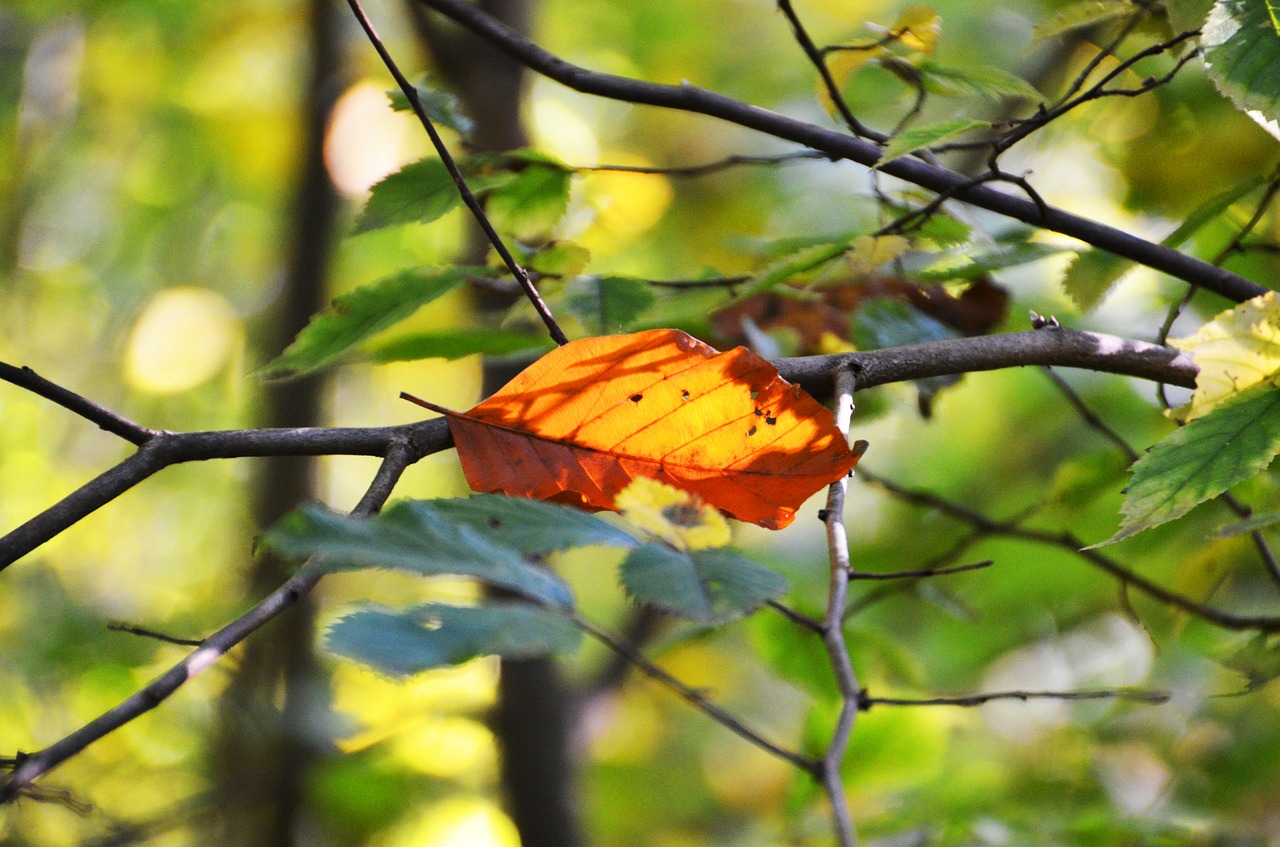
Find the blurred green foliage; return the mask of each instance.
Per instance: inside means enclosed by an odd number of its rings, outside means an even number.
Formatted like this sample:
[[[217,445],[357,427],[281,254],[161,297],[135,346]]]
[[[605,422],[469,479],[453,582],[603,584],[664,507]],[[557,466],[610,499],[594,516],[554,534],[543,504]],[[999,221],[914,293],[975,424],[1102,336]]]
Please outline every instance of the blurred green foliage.
[[[0,10],[0,360],[24,365],[150,427],[188,430],[252,426],[261,400],[252,372],[266,364],[260,325],[278,303],[302,120],[306,8],[293,2],[15,1]],[[994,567],[936,579],[854,583],[848,638],[861,681],[874,696],[1110,686],[1169,688],[1170,704],[1010,702],[975,709],[875,707],[861,715],[844,769],[852,810],[865,837],[944,845],[1272,844],[1280,837],[1280,726],[1273,643],[1218,629],[1133,592],[1063,548],[987,533],[855,479],[846,512],[856,569],[877,572],[993,559]],[[860,167],[808,159],[692,177],[564,170],[604,163],[688,166],[735,154],[784,153],[781,144],[708,119],[596,100],[531,79],[525,117],[541,160],[528,158],[504,214],[534,268],[543,254],[548,300],[578,318],[578,335],[657,323],[708,331],[708,312],[734,296],[722,289],[652,290],[635,281],[754,273],[883,224],[872,181]],[[49,744],[126,697],[181,656],[180,648],[106,629],[116,619],[191,637],[209,633],[244,610],[252,538],[247,459],[170,468],[0,574],[0,757]],[[496,664],[485,658],[397,683],[331,660],[332,720],[302,729],[330,754],[307,779],[319,844],[513,845],[515,836],[496,799],[496,743],[483,722],[494,696]],[[1116,532],[1126,461],[1040,373],[1029,369],[970,375],[938,395],[926,421],[909,386],[877,388],[854,417],[855,434],[872,442],[866,468],[1001,519],[1027,514],[1026,525],[1098,542]],[[830,844],[824,801],[806,776],[742,742],[655,685],[636,677],[586,704],[581,730],[582,800],[592,845]],[[1047,200],[1158,240],[1225,189],[1269,173],[1279,158],[1274,140],[1219,94],[1196,61],[1152,94],[1089,104],[1017,146],[1002,164],[1030,178]],[[203,844],[213,809],[215,703],[237,663],[235,655],[147,716],[96,744],[41,783],[52,793],[0,809],[0,842],[63,846],[137,831],[126,843]],[[536,38],[562,56],[592,68],[663,82],[690,82],[828,125],[809,66],[771,2],[539,2]],[[836,694],[820,641],[767,609],[714,631],[667,623],[648,649],[658,663],[781,743],[810,751],[829,734]],[[15,526],[127,455],[120,442],[32,394],[0,386],[0,530]],[[940,0],[939,66],[1015,72],[1052,97],[1115,35],[1121,18],[1036,41],[1034,29],[1075,4],[1026,0],[993,6]],[[1274,611],[1276,593],[1247,537],[1208,537],[1234,517],[1214,503],[1113,548],[1123,564],[1190,597],[1247,614]],[[371,185],[427,150],[409,115],[391,111],[383,72],[368,49],[355,48],[353,77],[328,132],[327,167],[346,197],[349,230]],[[1025,255],[1047,260],[994,271],[1015,300],[1001,328],[1020,328],[1028,308],[1072,324],[1151,340],[1184,286],[1137,269],[1084,317],[1059,288],[1065,260],[1052,245]],[[399,389],[460,409],[478,398],[479,365],[475,357],[336,369],[328,422],[371,426],[415,419]],[[391,227],[346,240],[335,260],[335,297],[413,266],[440,266],[464,256],[464,218],[449,200],[438,222]],[[791,607],[818,615],[827,589],[825,541],[813,505],[780,536],[742,526],[734,540],[789,579]],[[473,583],[365,571],[328,577],[320,591],[326,625],[360,602],[400,606],[474,601]],[[1150,385],[1108,376],[1064,373],[1088,405],[1138,451],[1171,432]],[[365,350],[473,350],[460,332],[493,328],[460,291],[442,296]],[[620,629],[633,610],[597,554],[552,556],[591,618]],[[796,4],[819,45],[868,36],[863,21],[892,24],[902,4],[816,0]],[[890,129],[914,106],[914,88],[870,66],[854,72],[845,92],[865,124]],[[397,494],[431,498],[464,493],[454,457],[446,453],[411,469]],[[1184,250],[1213,258],[1254,212],[1255,193],[1189,234]],[[1001,118],[1000,105],[978,98],[927,98],[916,126]],[[350,457],[325,464],[327,501],[349,509],[368,482],[374,463]],[[432,70],[398,5],[371,6],[405,68]],[[1274,250],[1232,254],[1226,266],[1265,283],[1276,275]],[[1274,511],[1278,487],[1265,475],[1233,490],[1260,511]],[[575,680],[591,682],[607,655],[590,643],[566,663]],[[522,350],[530,316],[517,305],[503,324],[501,352]],[[1225,304],[1203,296],[1177,326],[1183,335]],[[1268,212],[1254,235],[1274,242],[1280,218]],[[980,215],[972,223],[1000,239],[1011,227]],[[1137,32],[1130,53],[1161,35]],[[1168,72],[1167,56],[1139,73]]]

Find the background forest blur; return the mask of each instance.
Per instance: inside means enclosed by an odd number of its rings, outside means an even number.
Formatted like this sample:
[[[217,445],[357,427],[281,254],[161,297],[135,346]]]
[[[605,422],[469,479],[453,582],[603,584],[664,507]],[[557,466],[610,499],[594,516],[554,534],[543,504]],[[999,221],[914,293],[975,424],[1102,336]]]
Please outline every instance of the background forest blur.
[[[190,430],[295,424],[374,425],[417,420],[401,389],[462,410],[480,398],[480,359],[345,364],[320,378],[267,386],[253,376],[331,296],[413,264],[447,264],[471,252],[464,209],[433,222],[345,237],[371,184],[430,149],[413,117],[388,109],[389,78],[341,3],[12,0],[0,9],[0,354],[154,429]],[[1224,632],[1134,596],[1065,550],[1000,537],[976,537],[953,562],[996,561],[990,569],[890,588],[863,586],[848,638],[861,679],[875,696],[1122,685],[1170,689],[1168,705],[1040,702],[961,708],[875,708],[859,717],[845,777],[861,832],[886,844],[1280,844],[1280,688],[1250,683],[1229,661],[1253,636]],[[467,596],[470,586],[363,573],[326,579],[309,609],[284,617],[154,712],[97,743],[42,782],[43,795],[0,809],[0,842],[8,844],[270,844],[497,847],[519,843],[499,792],[499,748],[489,723],[499,667],[490,658],[396,683],[324,654],[317,634],[353,600]],[[41,747],[120,701],[174,661],[182,648],[106,628],[116,620],[199,639],[279,584],[280,564],[251,558],[253,536],[303,498],[351,509],[377,466],[372,458],[201,462],[168,469],[16,564],[0,578],[0,756]],[[1083,421],[1039,369],[968,375],[921,417],[913,386],[889,386],[861,399],[853,430],[872,444],[863,465],[878,475],[1006,518],[1035,506],[1034,524],[1097,542],[1114,533],[1128,457]],[[745,744],[648,680],[629,675],[589,701],[573,731],[586,840],[593,845],[823,844],[831,838],[822,800],[803,774]],[[663,279],[755,271],[773,241],[879,225],[865,168],[802,160],[693,178],[599,172],[579,176],[561,232],[591,250],[591,271]],[[1010,153],[1005,170],[1027,172],[1047,201],[1158,240],[1199,203],[1280,160],[1276,142],[1221,97],[1197,63],[1146,97],[1100,101],[1056,122]],[[769,108],[830,124],[787,23],[768,0],[665,2],[538,1],[527,8],[535,40],[574,63],[646,80],[694,83]],[[824,729],[835,695],[821,646],[770,611],[707,633],[669,626],[648,649],[670,671],[774,736],[795,743]],[[530,77],[512,136],[569,164],[688,165],[791,148],[714,120],[597,100]],[[125,455],[126,445],[29,392],[0,386],[0,530],[14,527]],[[1186,594],[1247,611],[1276,605],[1247,537],[1208,538],[1228,513],[1214,504],[1115,548],[1126,564]],[[944,20],[936,56],[947,65],[1004,67],[1051,94],[1093,54],[1088,31],[1033,43],[1033,29],[1062,4],[933,2]],[[999,274],[1014,300],[1002,329],[1024,329],[1028,308],[1083,327],[1151,340],[1180,284],[1139,269],[1085,320],[1059,290],[1065,254]],[[854,479],[847,510],[855,566],[873,571],[921,567],[955,548],[972,528]],[[790,578],[796,608],[820,609],[826,585],[825,542],[813,503],[780,535],[738,525],[736,541]],[[1140,451],[1171,431],[1150,384],[1113,376],[1063,372],[1094,411]],[[903,3],[809,0],[796,4],[819,45],[867,34],[862,22],[893,23]],[[403,67],[449,82],[409,4],[371,0],[367,7]],[[631,609],[597,552],[558,562],[593,619],[621,628]],[[861,121],[888,130],[911,107],[913,91],[889,74],[864,72],[847,91]],[[413,466],[396,496],[463,496],[467,488],[451,451]],[[454,293],[422,310],[410,329],[490,325],[472,294]],[[1243,206],[1203,229],[1189,250],[1211,256],[1249,215]],[[931,120],[999,115],[998,101],[930,99]],[[571,683],[599,681],[610,658],[594,643],[564,664]],[[649,320],[707,330],[694,299]],[[1274,259],[1253,252],[1230,267],[1268,285]],[[1175,336],[1228,305],[1211,296],[1181,320]],[[1265,479],[1240,494],[1264,511],[1277,501]]]

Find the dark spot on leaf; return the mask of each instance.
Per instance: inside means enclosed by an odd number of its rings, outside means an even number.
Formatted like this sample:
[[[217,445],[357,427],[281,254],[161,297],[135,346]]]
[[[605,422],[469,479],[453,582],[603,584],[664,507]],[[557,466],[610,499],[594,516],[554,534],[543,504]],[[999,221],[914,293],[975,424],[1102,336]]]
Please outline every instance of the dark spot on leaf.
[[[761,410],[759,409],[755,409],[753,414],[757,417],[763,417],[765,413]]]
[[[643,397],[643,395],[639,393],[635,393],[629,398],[631,402],[635,403],[639,403],[639,402]]]
[[[502,526],[502,520],[496,516],[489,516],[486,521],[488,528],[496,530]]]
[[[662,515],[674,525],[684,527],[696,527],[702,523],[702,513],[700,508],[692,503],[681,503],[670,505],[661,510]]]
[[[757,431],[757,427],[753,425],[748,431],[747,434],[749,436],[753,436]]]
[[[691,395],[689,391],[682,389],[681,394],[681,399],[685,401],[689,400]]]
[[[771,426],[776,425],[778,419],[774,416],[766,416],[765,420],[766,424]]]

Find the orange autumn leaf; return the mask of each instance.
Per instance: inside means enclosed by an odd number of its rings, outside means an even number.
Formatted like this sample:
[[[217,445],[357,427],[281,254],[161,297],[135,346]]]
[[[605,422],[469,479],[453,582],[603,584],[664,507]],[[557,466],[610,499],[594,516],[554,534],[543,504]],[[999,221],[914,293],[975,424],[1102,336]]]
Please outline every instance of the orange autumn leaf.
[[[564,502],[592,509],[613,509],[615,496],[637,478],[656,479],[692,492],[730,516],[775,530],[788,525],[805,498],[848,473],[857,460],[828,411],[800,388],[783,380],[765,360],[741,346],[723,354],[679,330],[653,330],[634,334],[583,339],[550,351],[491,397],[464,414],[414,400],[446,415],[467,481],[473,490]]]

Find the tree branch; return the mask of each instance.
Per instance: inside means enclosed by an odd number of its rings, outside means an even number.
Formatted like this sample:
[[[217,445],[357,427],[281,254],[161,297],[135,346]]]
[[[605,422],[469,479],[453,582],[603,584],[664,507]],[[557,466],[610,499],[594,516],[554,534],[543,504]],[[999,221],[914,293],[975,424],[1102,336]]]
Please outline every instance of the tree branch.
[[[198,648],[151,683],[87,724],[39,752],[20,756],[13,770],[0,784],[0,805],[14,801],[35,780],[110,733],[158,706],[194,677],[214,664],[231,649],[255,631],[294,605],[316,586],[323,575],[304,566],[293,576],[249,611],[204,640]],[[415,461],[418,448],[412,444],[410,438],[403,436],[388,446],[387,455],[369,488],[352,514],[366,516],[378,511],[404,470]]]
[[[860,389],[891,383],[922,378],[1029,365],[1057,365],[1125,375],[1193,388],[1198,370],[1189,354],[1147,343],[1103,334],[1053,327],[998,335],[971,337],[853,353],[785,359],[774,362],[783,377],[802,386],[818,397],[830,391],[830,373],[841,364],[852,368]]]
[[[769,111],[693,85],[671,85],[647,82],[610,74],[594,72],[569,63],[514,32],[464,0],[420,0],[422,2],[497,45],[535,71],[581,92],[632,103],[658,106],[708,115],[870,167],[877,166],[882,150],[871,142]],[[969,176],[910,157],[901,157],[885,163],[878,170],[908,182],[1037,227],[1063,234],[1240,302],[1264,293],[1267,289],[1243,277],[1167,247],[1137,237],[1116,228],[1050,206],[1042,209],[1029,199],[1000,192],[986,185],[972,185]]]
[[[349,455],[386,456],[393,445],[403,442],[411,445],[416,460],[453,445],[444,419],[436,419],[400,426],[361,428],[286,428],[182,433],[158,432],[134,454],[46,510],[0,538],[0,570],[34,550],[80,520],[164,468],[189,461],[260,456],[297,455]]]

